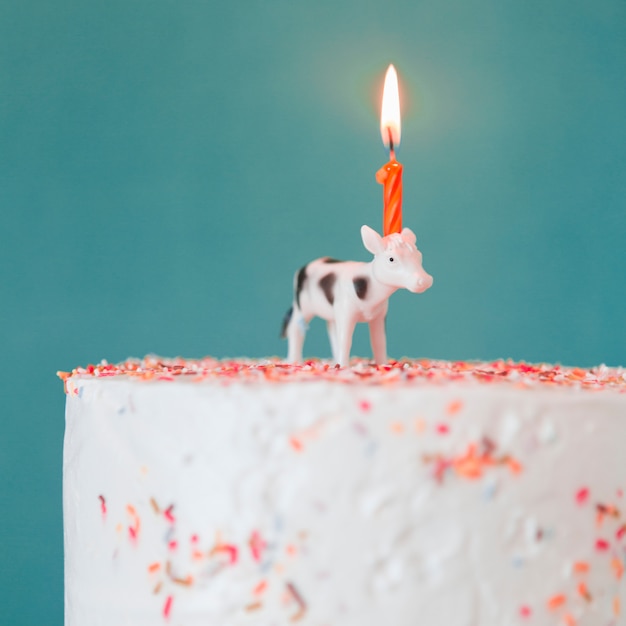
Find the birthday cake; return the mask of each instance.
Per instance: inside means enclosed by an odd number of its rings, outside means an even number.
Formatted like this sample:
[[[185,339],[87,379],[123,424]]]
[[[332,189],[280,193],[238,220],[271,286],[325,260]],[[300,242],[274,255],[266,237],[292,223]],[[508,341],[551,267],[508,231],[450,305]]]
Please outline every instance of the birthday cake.
[[[66,626],[179,626],[283,626],[484,626],[547,625],[605,626],[623,624],[626,605],[626,370],[601,366],[590,370],[506,362],[400,361],[378,366],[356,359],[345,369],[319,361],[287,366],[277,361],[166,360],[153,357],[114,365],[103,363],[63,374],[67,396],[63,489],[64,505]]]

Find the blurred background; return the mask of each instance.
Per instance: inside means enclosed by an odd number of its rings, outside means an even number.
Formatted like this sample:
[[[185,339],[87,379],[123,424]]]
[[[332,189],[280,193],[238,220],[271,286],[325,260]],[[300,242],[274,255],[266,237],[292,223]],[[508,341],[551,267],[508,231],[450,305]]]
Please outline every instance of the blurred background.
[[[390,61],[399,69],[404,131],[398,157],[404,165],[404,223],[415,231],[435,287],[421,296],[399,291],[392,299],[387,327],[390,355],[455,359],[511,358],[586,366],[601,363],[626,365],[626,82],[626,5],[619,0],[435,1],[274,1],[224,2],[116,0],[102,2],[24,0],[0,3],[0,336],[4,370],[0,383],[2,429],[0,459],[3,540],[0,544],[2,623],[61,625],[63,616],[61,477],[64,394],[54,372],[94,362],[155,353],[171,356],[260,356],[286,354],[286,344],[278,338],[281,319],[291,301],[292,274],[299,266],[320,255],[367,261],[358,231],[364,222],[380,230],[383,192],[373,176],[387,158],[379,133],[379,111],[384,73]],[[305,354],[330,356],[323,323],[312,324]],[[370,355],[365,327],[356,333],[353,354]]]

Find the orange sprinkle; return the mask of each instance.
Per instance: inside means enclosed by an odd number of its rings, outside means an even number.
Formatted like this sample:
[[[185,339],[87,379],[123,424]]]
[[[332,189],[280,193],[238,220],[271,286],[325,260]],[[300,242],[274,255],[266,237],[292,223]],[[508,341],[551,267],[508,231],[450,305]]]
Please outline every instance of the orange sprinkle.
[[[620,599],[617,595],[613,600],[613,611],[615,616],[617,617],[620,615],[621,611],[621,606]]]
[[[192,553],[192,558],[195,560],[201,560],[204,558],[204,554],[202,551],[198,550],[194,550]]]
[[[414,423],[415,431],[418,433],[422,433],[425,431],[426,427],[426,423],[424,419],[420,418],[416,418],[415,422]]]
[[[448,415],[452,416],[458,413],[463,407],[463,402],[460,400],[455,400],[448,404],[446,411]]]
[[[257,601],[246,606],[245,610],[249,612],[257,610],[261,608],[262,607],[262,603]]]
[[[154,562],[148,566],[148,571],[151,573],[153,573],[157,571],[161,568],[161,563],[157,562]]]
[[[268,584],[266,580],[261,580],[256,586],[253,591],[254,595],[259,595],[263,593],[267,588]]]
[[[286,551],[288,555],[293,556],[295,556],[297,552],[297,548],[292,544],[288,544],[286,547]]]
[[[563,619],[564,623],[568,626],[576,626],[576,621],[574,617],[569,613],[566,613],[563,617]]]
[[[611,564],[615,577],[619,580],[623,576],[624,572],[624,566],[620,559],[617,558],[613,558]]]
[[[578,561],[573,564],[573,570],[574,572],[579,574],[586,573],[589,571],[590,567],[588,563],[583,561]]]
[[[396,434],[403,434],[405,429],[403,423],[401,422],[392,422],[390,425],[390,430]]]
[[[550,610],[554,610],[565,604],[566,600],[566,596],[563,594],[558,594],[551,597],[548,601],[547,605]]]
[[[130,504],[128,504],[126,508],[127,512],[132,516],[136,516],[136,511],[134,507]]]
[[[579,595],[584,598],[587,602],[591,602],[592,599],[591,595],[588,590],[586,585],[584,582],[580,582],[577,588]]]
[[[292,447],[296,452],[300,452],[303,450],[303,446],[301,442],[296,438],[295,437],[291,437],[289,441],[289,442]]]
[[[507,462],[509,468],[512,473],[517,475],[521,473],[523,469],[522,465],[516,460],[512,458],[509,458]]]

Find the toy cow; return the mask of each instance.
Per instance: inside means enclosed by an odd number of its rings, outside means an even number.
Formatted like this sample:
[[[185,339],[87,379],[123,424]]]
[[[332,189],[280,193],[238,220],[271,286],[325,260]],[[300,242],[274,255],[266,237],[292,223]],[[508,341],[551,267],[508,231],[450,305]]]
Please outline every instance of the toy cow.
[[[385,326],[385,319],[388,308],[388,298],[400,287],[415,293],[422,293],[433,284],[433,278],[422,268],[422,253],[415,247],[416,235],[406,227],[400,232],[383,237],[365,224],[361,229],[362,240],[366,249],[375,256],[370,263],[347,261],[343,262],[328,258],[317,259],[300,269],[294,277],[294,302],[284,319],[281,337],[288,337],[288,361],[294,364],[301,361],[305,334],[309,321],[316,316],[326,320],[333,358],[342,367],[349,364],[353,332],[357,322],[368,322],[374,361],[379,364],[387,361]]]

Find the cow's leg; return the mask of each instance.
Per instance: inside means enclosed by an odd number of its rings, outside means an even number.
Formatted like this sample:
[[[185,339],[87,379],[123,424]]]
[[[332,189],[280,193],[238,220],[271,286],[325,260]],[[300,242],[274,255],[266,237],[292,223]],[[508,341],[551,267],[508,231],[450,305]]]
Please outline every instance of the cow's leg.
[[[303,346],[306,332],[307,324],[301,312],[297,306],[294,306],[292,315],[287,329],[288,347],[288,354],[287,361],[290,363],[300,363],[303,359]]]
[[[386,312],[369,322],[370,341],[374,360],[376,364],[383,364],[387,362],[385,322]]]
[[[336,330],[336,325],[334,320],[327,320],[327,330],[333,358],[335,362],[339,361]]]
[[[346,367],[349,365],[350,357],[350,353],[352,342],[353,334],[356,324],[356,320],[353,316],[347,315],[336,319],[335,323],[336,331],[337,352],[336,361],[342,367]]]

